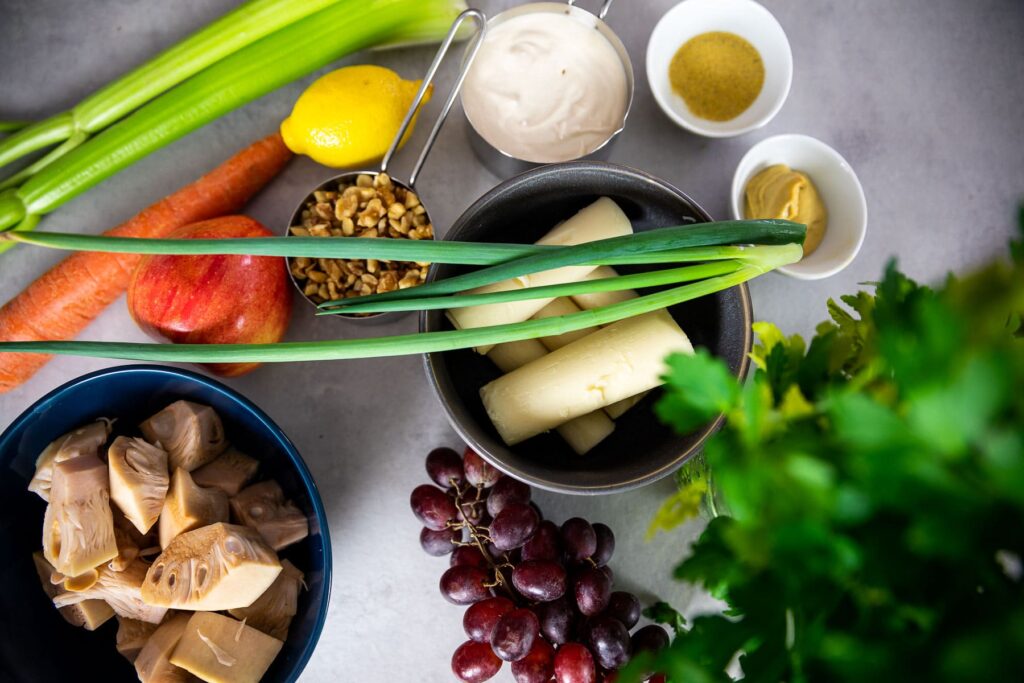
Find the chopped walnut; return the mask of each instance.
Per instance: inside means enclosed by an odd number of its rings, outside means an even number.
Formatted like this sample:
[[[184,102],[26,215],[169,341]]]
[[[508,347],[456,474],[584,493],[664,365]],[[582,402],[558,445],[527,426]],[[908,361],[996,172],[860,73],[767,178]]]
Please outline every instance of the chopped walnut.
[[[433,239],[433,229],[425,210],[416,194],[393,182],[385,172],[377,175],[360,174],[354,184],[339,185],[336,189],[316,190],[301,211],[301,224],[290,228],[291,235],[322,237],[338,236],[372,238]],[[299,257],[289,259],[289,270],[307,297],[316,303],[396,290],[416,286],[424,282],[429,264],[378,260],[317,259]]]

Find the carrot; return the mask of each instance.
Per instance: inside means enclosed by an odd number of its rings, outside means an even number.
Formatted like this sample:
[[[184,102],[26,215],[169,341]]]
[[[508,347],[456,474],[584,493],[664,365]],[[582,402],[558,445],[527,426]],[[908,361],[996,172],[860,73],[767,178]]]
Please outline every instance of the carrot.
[[[39,341],[72,339],[127,289],[133,271],[142,257],[137,255],[82,252],[71,255],[45,273],[0,309],[0,341]],[[279,135],[274,134],[249,146],[206,175],[149,207],[125,223],[106,232],[107,235],[158,238],[188,224],[238,212],[242,206],[283,168],[292,156]],[[0,355],[0,394],[27,382],[51,357],[46,355],[13,353]]]

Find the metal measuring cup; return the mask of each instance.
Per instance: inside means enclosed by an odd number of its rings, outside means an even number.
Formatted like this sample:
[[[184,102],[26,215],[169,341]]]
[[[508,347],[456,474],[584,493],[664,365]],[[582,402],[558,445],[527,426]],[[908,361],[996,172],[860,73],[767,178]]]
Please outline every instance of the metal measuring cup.
[[[415,192],[415,183],[451,109],[486,33],[487,18],[480,10],[468,9],[457,17],[435,56],[403,121],[381,162],[379,170],[348,171],[328,179],[309,192],[293,213],[284,235],[291,236],[291,226],[301,225],[302,214],[311,200],[315,202],[314,193],[346,185],[354,185],[359,176],[366,175],[374,178],[386,172],[403,139],[410,127],[449,49],[455,40],[463,22],[473,19],[477,28],[477,32],[468,48],[457,78],[426,140],[407,182],[391,177],[392,184],[407,191]],[[381,322],[386,320],[387,316],[398,317],[401,313],[374,313],[361,315],[341,314],[337,316],[350,320]],[[289,276],[303,298],[316,308],[317,303],[305,294],[304,288],[292,271],[290,257],[288,267]],[[426,208],[421,199],[420,204]]]
[[[609,157],[612,145],[624,128],[630,111],[634,95],[635,81],[632,62],[624,45],[604,20],[611,7],[613,0],[605,0],[596,15],[577,6],[575,0],[567,0],[564,4],[560,2],[535,2],[511,8],[490,18],[487,23],[488,31],[514,18],[527,14],[539,13],[566,14],[597,30],[611,45],[620,58],[626,77],[626,101],[621,123],[604,141],[588,154],[581,157],[563,160],[563,162],[583,160],[605,160]],[[468,123],[467,132],[471,145],[477,157],[491,172],[500,177],[507,178],[546,164],[518,158],[510,152],[493,146],[478,133],[472,119],[466,114]],[[471,55],[467,52],[467,61],[476,56],[475,52]]]

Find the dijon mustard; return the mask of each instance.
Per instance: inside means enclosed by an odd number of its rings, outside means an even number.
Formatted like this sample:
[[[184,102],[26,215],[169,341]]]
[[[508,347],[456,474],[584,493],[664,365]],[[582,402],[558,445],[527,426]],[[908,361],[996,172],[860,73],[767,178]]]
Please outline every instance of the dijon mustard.
[[[821,243],[827,227],[827,209],[814,184],[805,173],[791,169],[786,164],[776,164],[761,171],[748,181],[745,192],[744,214],[747,219],[780,219],[806,224],[807,232],[803,248],[805,257],[814,252]]]

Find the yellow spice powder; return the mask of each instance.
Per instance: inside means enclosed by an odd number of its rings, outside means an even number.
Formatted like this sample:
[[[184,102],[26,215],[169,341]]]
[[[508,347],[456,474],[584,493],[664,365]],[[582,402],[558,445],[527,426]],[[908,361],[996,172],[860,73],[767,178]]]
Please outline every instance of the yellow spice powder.
[[[755,101],[764,84],[765,72],[763,61],[757,49],[740,36],[729,32],[715,31],[697,35],[681,46],[672,59],[669,69],[670,84],[675,92],[681,96],[691,111],[698,117],[713,121],[728,121],[740,115]]]

